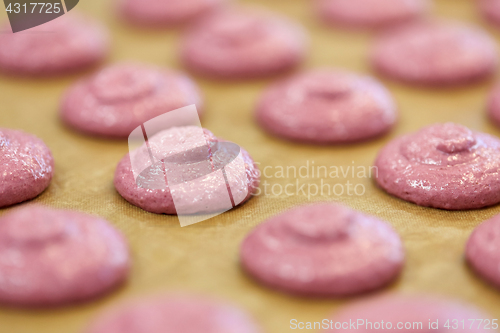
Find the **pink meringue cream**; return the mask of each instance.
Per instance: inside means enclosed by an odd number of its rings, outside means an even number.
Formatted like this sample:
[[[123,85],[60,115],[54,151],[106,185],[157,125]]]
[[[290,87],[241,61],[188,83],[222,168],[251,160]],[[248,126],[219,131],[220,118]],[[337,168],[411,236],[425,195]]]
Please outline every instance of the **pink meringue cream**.
[[[229,0],[122,0],[118,2],[118,10],[120,14],[127,22],[142,26],[155,26],[155,27],[170,26],[190,22],[210,13],[224,4]]]
[[[326,22],[333,25],[352,28],[375,28],[404,23],[420,18],[427,12],[430,6],[428,0],[316,0],[315,4],[318,15]]]
[[[126,63],[121,63],[104,68],[89,78],[82,79],[70,88],[63,99],[61,109],[61,116],[64,122],[73,128],[90,135],[109,137],[124,138],[128,137],[135,128],[148,120],[165,113],[192,104],[196,104],[200,114],[202,107],[200,92],[194,82],[182,74],[172,71],[138,64]]]
[[[304,31],[300,26],[283,18],[277,17],[265,12],[236,9],[227,9],[213,14],[196,24],[185,36],[182,46],[182,59],[186,66],[196,72],[209,76],[227,78],[242,78],[266,76],[287,70],[297,65],[304,58],[306,50],[306,40]]]
[[[32,135],[19,131],[8,129],[0,128],[0,207],[8,206],[34,198],[44,191],[49,185],[54,173],[54,160],[51,152],[43,141]]]
[[[500,215],[497,215],[477,226],[471,235],[467,243],[465,253],[468,262],[473,269],[482,277],[487,281],[498,288],[500,288]]]
[[[140,300],[109,310],[98,317],[84,332],[89,333],[197,333],[262,333],[260,327],[245,313],[239,309],[227,304],[200,297],[174,295],[176,296],[164,296]]]
[[[374,79],[339,70],[327,69],[322,69],[302,73],[274,84],[264,92],[257,107],[256,116],[258,123],[270,133],[284,138],[301,142],[321,144],[336,143],[347,143],[371,139],[388,132],[396,122],[397,116],[396,106],[390,93],[378,82]]]
[[[428,126],[413,134],[405,135],[392,141],[381,150],[375,162],[378,172],[377,182],[380,187],[395,196],[418,205],[451,210],[475,209],[497,204],[500,200],[500,140],[487,134],[472,131],[461,125],[450,123]]]
[[[70,13],[43,24],[27,30],[14,33],[0,33],[0,70],[13,74],[32,75],[51,75],[75,71],[95,64],[104,59],[108,52],[109,47],[108,34],[104,27],[92,20]],[[10,30],[9,26],[4,30]]]
[[[493,74],[497,66],[497,55],[495,41],[484,31],[472,26],[456,23],[437,21],[425,21],[389,30],[380,36],[374,45],[371,56],[374,68],[381,73],[392,78],[410,83],[425,85],[458,85],[485,78]]]
[[[0,291],[0,303],[15,306],[53,306],[87,300],[101,295],[116,287],[126,279],[130,264],[128,248],[122,235],[103,219],[72,211],[54,210],[35,204],[16,209],[0,218]]]
[[[211,147],[224,141],[217,138],[209,131],[204,128],[203,133],[205,140],[199,142],[198,137],[201,129],[195,126],[175,127],[157,133],[138,149],[125,156],[119,163],[115,172],[114,184],[116,189],[122,197],[132,204],[152,213],[177,214],[176,207],[182,209],[182,214],[192,214],[213,213],[225,210],[229,187],[236,205],[242,204],[250,198],[258,186],[260,174],[256,164],[245,150],[241,148],[241,154],[244,166],[244,170],[232,164],[224,165],[227,181],[222,177],[216,177],[213,172],[207,173],[200,164],[186,164],[183,175],[178,175],[178,178],[190,178],[177,183],[175,179],[169,178],[169,173],[164,170],[168,163],[154,164],[149,168],[144,167],[139,169],[147,171],[135,177],[132,166],[146,166],[150,163],[150,151],[153,156],[160,156],[163,161],[173,158],[182,159],[190,158],[184,152],[192,151],[204,145]],[[222,167],[225,151],[217,152],[198,149],[197,158],[206,161],[209,168],[215,171]],[[174,203],[170,187],[177,184],[182,183],[181,187],[176,190],[182,192],[177,196],[178,200]]]
[[[368,216],[339,205],[323,203],[304,206],[292,209],[276,216],[259,225],[244,241],[241,248],[241,262],[245,270],[260,282],[270,287],[287,292],[309,296],[346,296],[369,291],[383,287],[395,279],[401,270],[404,262],[404,251],[400,237],[388,224],[372,216]]]
[[[498,26],[500,26],[500,2],[496,0],[476,0],[476,2],[482,15],[489,21],[494,24]]]

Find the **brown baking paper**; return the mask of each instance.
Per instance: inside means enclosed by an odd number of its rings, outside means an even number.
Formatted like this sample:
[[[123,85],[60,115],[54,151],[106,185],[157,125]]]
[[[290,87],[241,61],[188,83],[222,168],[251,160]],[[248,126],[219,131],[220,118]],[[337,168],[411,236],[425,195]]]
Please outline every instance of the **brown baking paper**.
[[[340,167],[361,167],[368,170],[380,148],[394,137],[436,122],[452,121],[498,136],[500,132],[485,117],[485,100],[494,80],[456,89],[425,89],[406,86],[382,79],[393,94],[400,111],[399,123],[391,134],[374,142],[343,146],[316,146],[291,143],[267,135],[254,123],[253,112],[258,96],[275,78],[254,81],[224,82],[195,77],[206,98],[206,111],[201,124],[217,135],[244,147],[271,177],[261,177],[276,191],[288,184],[321,184],[321,178],[293,176],[291,169],[288,179],[275,174],[279,168],[309,166],[335,166],[339,168],[339,178],[323,177],[323,182],[330,185],[350,183],[366,189],[363,195],[308,195],[301,192],[293,195],[260,195],[242,206],[203,222],[182,229],[175,217],[149,213],[126,202],[113,188],[113,175],[117,162],[128,152],[127,141],[97,139],[80,135],[63,126],[58,117],[59,100],[67,86],[91,71],[63,77],[31,79],[0,76],[0,126],[25,130],[42,138],[51,149],[55,159],[55,176],[49,188],[33,201],[52,207],[78,210],[106,218],[126,235],[132,249],[133,267],[129,281],[124,287],[100,300],[60,309],[30,310],[0,308],[0,333],[80,333],[89,320],[106,308],[129,298],[169,291],[198,293],[230,301],[249,312],[270,333],[295,332],[290,327],[290,320],[319,321],[353,299],[312,299],[290,296],[262,287],[242,272],[238,258],[240,243],[250,230],[267,218],[296,205],[316,201],[336,201],[388,221],[401,234],[407,253],[406,265],[399,279],[384,291],[437,294],[472,303],[489,312],[491,318],[500,318],[500,292],[489,286],[469,270],[463,259],[464,245],[473,228],[486,219],[500,212],[500,206],[479,210],[454,212],[420,207],[389,196],[374,185],[373,179],[341,174]],[[303,68],[326,66],[340,67],[362,73],[372,74],[366,57],[373,34],[329,29],[316,20],[308,0],[246,1],[260,5],[302,23],[310,34],[310,52]],[[115,18],[112,4],[107,1],[85,0],[76,8],[103,21],[111,31],[112,51],[107,61],[134,60],[181,69],[178,54],[179,30],[146,30],[125,25]],[[500,31],[485,23],[478,14],[472,0],[438,0],[433,10],[434,15],[480,24],[500,41]],[[13,208],[0,209],[2,215]]]

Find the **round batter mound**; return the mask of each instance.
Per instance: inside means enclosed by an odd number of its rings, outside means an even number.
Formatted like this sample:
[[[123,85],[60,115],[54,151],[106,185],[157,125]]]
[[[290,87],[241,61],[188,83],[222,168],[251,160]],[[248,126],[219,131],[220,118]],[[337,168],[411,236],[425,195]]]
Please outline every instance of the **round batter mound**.
[[[196,72],[209,76],[225,78],[240,78],[257,77],[269,75],[284,71],[293,67],[303,60],[306,50],[306,40],[304,31],[300,26],[283,18],[264,12],[233,8],[217,12],[196,24],[185,36],[182,47],[182,59],[186,66]]]
[[[405,23],[421,17],[429,10],[429,0],[316,0],[316,10],[319,16],[326,22],[330,24],[351,28],[378,28],[396,24]]]
[[[497,84],[491,91],[489,96],[487,109],[490,119],[494,122],[496,126],[500,127],[500,84]]]
[[[108,33],[100,24],[72,13],[57,18],[42,25],[26,30],[15,33],[0,33],[0,70],[14,74],[31,75],[47,75],[58,74],[75,71],[95,64],[104,59],[108,52]],[[5,31],[10,31],[10,27],[5,27]]]
[[[227,210],[228,186],[231,191],[234,205],[242,204],[250,198],[258,186],[260,173],[256,164],[245,150],[241,148],[241,158],[237,161],[243,161],[244,166],[232,162],[226,165],[228,153],[221,147],[217,148],[218,144],[226,141],[219,139],[206,129],[202,130],[200,139],[200,128],[192,126],[170,128],[160,132],[148,139],[148,146],[144,145],[127,155],[119,162],[115,172],[114,184],[116,189],[123,198],[132,204],[152,213],[177,214],[176,206],[182,208],[182,214],[214,213]],[[150,155],[161,157],[163,161],[173,158],[182,160],[175,161],[184,164],[180,178],[184,178],[183,184],[176,190],[185,193],[175,204],[169,187],[175,182],[165,170],[167,163],[151,163]],[[224,165],[225,177],[217,177],[214,172],[220,170]],[[195,147],[210,146],[210,151],[203,151]],[[135,177],[133,166],[139,171],[145,170]],[[208,174],[203,166],[210,168]],[[196,156],[191,155],[195,150]]]
[[[452,210],[475,209],[500,203],[500,176],[498,172],[500,168],[500,140],[487,134],[472,131],[461,125],[450,123],[428,126],[413,134],[405,135],[394,140],[382,149],[374,163],[378,170],[378,176],[376,180],[380,187],[398,198],[424,206]]]
[[[498,25],[500,25],[500,2],[496,0],[477,0],[476,2],[479,7],[480,11],[484,17],[492,23]]]
[[[387,295],[354,302],[335,313],[326,327],[320,332],[356,332],[360,333],[377,332],[389,332],[400,331],[404,332],[429,331],[440,333],[449,332],[451,327],[455,327],[454,331],[463,333],[467,332],[484,333],[491,331],[483,325],[479,328],[477,322],[470,330],[471,318],[490,318],[490,316],[470,305],[451,300],[428,296],[416,295],[412,296],[404,295]],[[431,323],[433,329],[428,329]],[[350,321],[356,324],[349,325]],[[449,328],[445,327],[448,322]]]
[[[16,209],[0,218],[0,290],[0,303],[15,306],[48,306],[61,305],[90,299],[109,291],[124,281],[129,270],[130,260],[127,246],[123,236],[106,221],[100,218],[76,212],[56,210],[36,205],[30,205]]]
[[[492,218],[484,222],[475,228],[468,241],[466,246],[466,250],[465,254],[468,262],[475,271],[486,280],[500,289],[500,215],[497,215]]]
[[[157,27],[176,25],[188,22],[207,14],[223,5],[228,0],[120,0],[118,3],[118,10],[123,19],[130,23],[142,26],[159,26]]]
[[[0,128],[0,207],[7,206],[25,201],[34,198],[44,191],[49,185],[54,173],[54,161],[50,150],[43,141],[32,135],[20,131],[2,128]]]
[[[421,85],[458,85],[484,78],[493,74],[497,65],[497,58],[495,42],[486,32],[474,27],[456,23],[436,21],[425,21],[390,30],[379,37],[372,50],[372,63],[376,70],[383,74],[398,80]]]
[[[138,301],[124,305],[106,312],[96,319],[84,333],[191,333],[195,332],[212,333],[261,333],[261,330],[247,314],[232,306],[200,297],[186,296],[162,296]]]
[[[61,109],[61,117],[66,124],[77,130],[90,135],[118,138],[127,138],[134,129],[146,121],[167,112],[196,103],[199,113],[202,108],[200,92],[194,82],[182,74],[172,71],[138,64],[126,63],[120,63],[103,69],[92,76],[75,83],[68,91],[63,99]]]
[[[359,76],[345,71],[322,69],[303,73],[276,83],[265,91],[257,107],[256,116],[258,123],[269,132],[280,137],[301,142],[321,144],[355,142],[375,138],[389,131],[395,123],[397,118],[396,107],[391,95],[380,83],[369,77]]]
[[[325,203],[294,208],[272,218],[258,226],[244,241],[241,248],[241,262],[246,271],[265,285],[280,290],[292,293],[313,296],[345,296],[370,291],[385,286],[396,278],[402,268],[404,260],[404,250],[398,234],[386,223],[376,218],[349,209],[339,205]]]

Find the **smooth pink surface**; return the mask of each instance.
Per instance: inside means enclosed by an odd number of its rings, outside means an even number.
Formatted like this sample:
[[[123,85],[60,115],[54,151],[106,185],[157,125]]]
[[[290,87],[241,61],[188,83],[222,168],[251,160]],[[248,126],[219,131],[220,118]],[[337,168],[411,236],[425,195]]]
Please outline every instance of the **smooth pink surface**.
[[[139,64],[121,63],[104,68],[92,76],[81,80],[74,84],[67,92],[63,99],[61,109],[61,116],[64,122],[70,126],[87,134],[108,137],[127,138],[135,128],[148,120],[165,113],[195,103],[200,114],[202,109],[202,103],[200,93],[194,82],[186,76],[173,71]]]
[[[332,143],[344,143],[365,140],[379,136],[389,131],[396,122],[397,114],[396,107],[391,95],[380,83],[370,77],[366,77],[339,70],[324,69],[305,72],[274,84],[264,92],[257,107],[256,118],[260,125],[269,132],[275,135],[292,140],[321,144]]]
[[[306,50],[306,38],[303,29],[298,25],[285,19],[266,12],[233,8],[217,12],[209,16],[194,26],[185,36],[182,46],[182,59],[186,66],[192,70],[208,76],[231,78],[241,78],[265,76],[284,71],[293,67],[303,60]]]
[[[497,25],[500,25],[500,2],[497,0],[476,0],[476,1],[483,16],[491,22]]]
[[[19,131],[8,129],[0,128],[0,207],[6,206],[25,201],[35,197],[45,190],[49,185],[54,173],[54,161],[50,150],[43,141],[32,135]]]
[[[45,75],[58,74],[78,70],[92,65],[104,59],[108,52],[108,35],[103,26],[89,19],[70,13],[42,25],[23,31],[15,33],[0,33],[0,70],[14,74],[33,75]],[[10,31],[10,27],[6,26],[5,30]]]
[[[490,118],[495,124],[496,126],[500,127],[500,84],[497,84],[491,91],[488,100],[487,110]]]
[[[332,316],[331,320],[335,323],[348,323],[342,330],[326,329],[320,332],[355,332],[359,333],[378,332],[392,332],[396,331],[409,332],[440,332],[479,333],[492,332],[491,323],[487,326],[491,329],[485,329],[485,323],[478,329],[478,321],[470,328],[472,322],[468,319],[488,319],[492,317],[473,306],[456,301],[439,298],[434,296],[410,295],[386,295],[388,296],[375,297],[365,300],[357,301],[341,309]],[[365,324],[360,325],[357,329],[351,327],[349,321],[357,323],[358,319],[363,320]],[[434,323],[438,321],[438,329],[429,329],[429,322]],[[415,323],[422,323],[422,326],[415,326]],[[366,326],[368,321],[372,328]],[[448,322],[449,328],[443,326]],[[412,328],[404,328],[405,324]],[[386,328],[389,324],[393,328]],[[398,329],[399,324],[402,328]],[[383,329],[381,325],[383,321]]]
[[[189,296],[179,296],[165,296],[148,299],[140,300],[109,310],[96,319],[84,333],[261,333],[261,330],[247,314],[238,309],[226,304],[199,297]]]
[[[339,205],[326,203],[303,206],[289,210],[266,221],[258,226],[244,241],[241,248],[241,262],[246,271],[262,283],[276,289],[298,294],[317,296],[345,296],[365,292],[383,287],[395,279],[401,270],[404,262],[404,250],[398,234],[386,223],[374,217],[360,213]]]
[[[499,288],[500,288],[500,215],[497,215],[477,226],[471,235],[467,243],[465,253],[467,260],[472,268],[481,276],[492,284]]]
[[[119,162],[115,172],[114,184],[116,189],[122,197],[132,204],[152,213],[176,214],[176,209],[169,188],[163,189],[154,189],[137,185],[142,183],[146,186],[147,179],[138,178],[138,183],[135,181],[132,169],[130,153]],[[190,194],[183,202],[176,202],[183,207],[183,214],[212,213],[223,210],[225,201],[221,198],[228,197],[228,188],[224,179],[213,177],[209,175],[197,178],[189,182],[189,186],[196,189],[197,194],[195,200]],[[197,141],[198,127],[185,126],[187,127],[175,127],[158,133],[147,141],[154,156],[169,156],[201,146]],[[246,196],[240,204],[248,200],[255,191],[258,186],[260,174],[256,165],[248,153],[241,148],[246,173],[241,174],[238,170],[226,167],[226,172],[232,192],[236,196],[238,192],[245,192]],[[145,165],[150,163],[149,156],[145,145],[132,152],[133,165]],[[210,131],[204,130],[206,143],[222,141],[214,136]],[[155,169],[150,172],[159,174],[162,180],[165,175],[162,170]],[[171,152],[168,147],[176,147]],[[210,156],[206,157],[213,163]]]
[[[443,21],[426,21],[392,29],[381,35],[375,43],[372,50],[371,61],[376,70],[383,74],[398,80],[416,84],[429,85],[457,85],[484,78],[493,74],[497,66],[497,55],[495,42],[487,33],[473,26]]]
[[[120,0],[118,3],[118,10],[125,20],[131,23],[143,26],[169,26],[188,22],[207,14],[223,5],[228,0]]]
[[[428,0],[315,0],[317,14],[328,23],[351,28],[375,28],[407,22],[422,17],[428,10],[430,5]]]
[[[55,210],[36,205],[29,205],[14,210],[0,218],[0,290],[0,303],[17,306],[45,306],[60,305],[94,298],[112,289],[124,281],[129,270],[130,260],[127,246],[123,236],[106,221],[100,218],[72,211]]]
[[[415,133],[402,136],[392,141],[381,150],[375,162],[378,171],[377,184],[389,193],[404,200],[423,206],[452,210],[472,209],[486,207],[500,202],[500,139],[486,134],[472,131],[461,125],[450,123],[432,125],[424,128]]]

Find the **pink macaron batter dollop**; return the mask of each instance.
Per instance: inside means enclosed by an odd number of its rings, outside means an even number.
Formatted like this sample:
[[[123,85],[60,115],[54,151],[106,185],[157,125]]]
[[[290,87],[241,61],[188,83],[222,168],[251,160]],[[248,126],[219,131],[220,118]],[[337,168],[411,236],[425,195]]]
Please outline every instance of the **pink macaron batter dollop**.
[[[291,209],[268,220],[257,227],[244,241],[241,248],[241,262],[245,270],[263,284],[282,291],[309,296],[346,296],[370,291],[383,287],[395,279],[401,270],[404,262],[404,249],[400,238],[390,225],[374,217],[357,212],[336,204],[320,203]]]
[[[500,289],[500,215],[496,215],[475,228],[467,243],[465,253],[469,265],[482,277],[496,287]]]
[[[412,24],[389,30],[381,35],[376,41],[372,49],[371,60],[374,67],[380,73],[398,80],[414,84],[438,86],[443,85],[458,85],[481,79],[493,75],[497,66],[497,55],[495,41],[484,31],[476,27],[463,24],[444,21],[429,20]]]
[[[473,131],[461,125],[450,123],[432,125],[424,128],[415,133],[402,136],[392,141],[381,150],[375,162],[378,174],[376,180],[380,187],[398,198],[424,206],[452,210],[475,209],[500,203],[500,140],[487,134]]]
[[[34,198],[44,191],[49,185],[54,173],[54,160],[51,152],[44,142],[36,137],[30,134],[15,130],[0,128],[0,207],[8,206]]]
[[[374,138],[388,132],[396,122],[397,112],[393,98],[386,88],[372,78],[334,69],[320,69],[299,74],[275,83],[264,92],[257,106],[256,117],[259,124],[269,132],[277,136],[296,141],[319,144],[355,142]]]
[[[69,88],[63,99],[61,107],[61,117],[66,124],[77,130],[90,135],[119,138],[127,138],[135,128],[148,120],[165,113],[185,106],[195,104],[200,114],[202,109],[201,95],[195,83],[185,75],[173,71],[135,63],[120,63],[105,68],[88,78],[82,79]]]
[[[405,23],[422,17],[429,10],[430,4],[428,0],[315,0],[317,14],[326,22],[333,25],[351,28],[373,28],[386,27],[391,25]]]
[[[106,221],[100,218],[73,211],[56,210],[36,205],[28,205],[14,210],[0,217],[0,303],[15,306],[55,306],[92,299],[114,288],[125,280],[129,270],[130,261],[128,247],[123,236]]]
[[[176,25],[190,22],[210,13],[225,4],[229,0],[120,0],[118,3],[118,11],[125,21],[141,26],[150,27],[159,27]]]
[[[0,70],[13,74],[32,75],[52,75],[76,71],[95,64],[104,59],[108,52],[109,46],[108,34],[104,27],[90,19],[74,13],[70,13],[43,24],[27,30],[14,33],[8,32],[0,34]],[[10,30],[10,27],[5,30]]]
[[[119,163],[115,171],[114,184],[116,189],[122,197],[132,204],[150,212],[168,214],[177,214],[177,208],[182,208],[182,214],[189,214],[212,213],[224,210],[229,187],[236,205],[242,204],[249,199],[256,190],[259,183],[260,173],[256,164],[247,152],[241,148],[241,158],[244,164],[244,168],[231,162],[224,167],[227,178],[227,182],[222,177],[216,177],[214,173],[204,173],[199,164],[192,164],[183,170],[189,179],[177,188],[177,193],[184,191],[185,195],[179,198],[175,204],[168,184],[172,181],[165,172],[165,164],[153,163],[150,169],[145,168],[151,163],[150,156],[158,156],[165,159],[176,156],[188,156],[183,154],[205,145],[210,146],[225,141],[217,138],[210,131],[193,126],[186,126],[182,127],[175,127],[159,132],[153,136],[143,145],[125,156]],[[212,170],[219,169],[219,161],[224,158],[224,152],[216,158],[214,151],[199,151],[197,158],[206,161]],[[142,170],[147,170],[135,178],[133,169],[133,165]],[[166,180],[166,187],[157,186]]]
[[[482,325],[477,322],[471,328],[471,319],[486,319],[491,317],[476,307],[462,302],[429,295],[405,295],[389,294],[356,301],[342,308],[331,316],[328,322],[329,328],[325,328],[319,332],[355,332],[359,333],[378,332],[392,332],[396,331],[407,332],[416,332],[420,331],[442,333],[451,331],[462,333],[482,333],[491,332],[491,329],[483,328],[487,325]],[[338,330],[339,325],[344,327]],[[429,328],[430,323],[434,326]]]
[[[260,328],[249,315],[232,305],[198,296],[176,295],[166,295],[143,299],[113,308],[103,313],[94,320],[84,332],[89,333],[208,333],[263,333]]]
[[[270,75],[290,69],[302,61],[305,55],[307,43],[304,31],[300,26],[284,18],[262,11],[232,8],[219,11],[207,17],[196,24],[187,32],[182,44],[182,59],[186,66],[196,72],[209,76],[225,78],[239,78],[258,77]]]
[[[496,0],[476,0],[476,2],[481,13],[487,20],[496,25],[500,26],[500,2]]]

